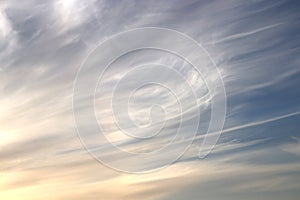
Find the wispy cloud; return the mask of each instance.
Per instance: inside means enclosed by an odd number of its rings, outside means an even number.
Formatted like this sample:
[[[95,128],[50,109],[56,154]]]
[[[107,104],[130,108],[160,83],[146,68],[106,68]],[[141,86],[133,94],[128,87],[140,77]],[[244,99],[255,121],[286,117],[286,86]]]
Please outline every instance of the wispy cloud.
[[[294,1],[213,1],[209,2],[195,1],[164,1],[158,2],[78,0],[56,0],[44,2],[34,0],[22,1],[13,0],[0,2],[0,180],[0,199],[7,199],[127,199],[255,199],[298,199],[299,193],[299,116],[300,112],[299,97],[299,21],[298,2]],[[133,157],[123,157],[96,138],[85,133],[93,145],[91,151],[98,151],[113,162],[120,163],[126,167],[134,165],[144,170],[158,166],[168,157],[175,155],[185,142],[193,140],[193,122],[198,116],[196,110],[201,109],[200,122],[195,142],[175,164],[156,172],[142,175],[124,174],[111,170],[95,160],[85,151],[76,134],[72,108],[73,82],[80,64],[97,44],[115,34],[134,28],[155,26],[173,29],[187,34],[203,45],[216,63],[223,78],[227,96],[227,116],[223,134],[211,155],[202,161],[198,159],[199,150],[209,123],[211,97],[203,79],[215,80],[214,76],[201,77],[193,67],[173,55],[152,50],[138,52],[119,59],[105,74],[102,87],[95,95],[96,114],[101,122],[104,133],[112,143],[127,151],[143,153],[160,148],[169,142],[179,125],[185,134],[181,137],[176,138],[173,148],[169,150],[168,155],[162,154],[149,160],[138,160]],[[150,122],[155,122],[151,128],[136,133],[146,136],[158,129],[164,113],[169,120],[162,134],[147,140],[138,140],[126,135],[116,126],[110,103],[111,93],[117,81],[121,81],[117,106],[128,108],[130,116],[120,112],[125,127],[131,130],[133,123],[126,123],[127,118],[141,126]],[[178,109],[177,101],[166,89],[156,86],[146,86],[136,92],[128,105],[119,103],[128,96],[134,83],[145,78],[157,78],[169,87],[177,91],[183,112]],[[138,76],[134,75],[122,82],[123,76],[134,66],[151,62],[161,63],[174,69],[174,74],[169,71],[145,71]],[[191,101],[191,87],[197,96],[197,107]],[[146,39],[172,43],[168,37]],[[156,106],[152,111],[150,102],[160,104],[165,112]],[[81,110],[89,109],[83,100],[79,106]],[[89,81],[95,71],[91,71],[84,76]],[[82,116],[88,127],[92,122]]]

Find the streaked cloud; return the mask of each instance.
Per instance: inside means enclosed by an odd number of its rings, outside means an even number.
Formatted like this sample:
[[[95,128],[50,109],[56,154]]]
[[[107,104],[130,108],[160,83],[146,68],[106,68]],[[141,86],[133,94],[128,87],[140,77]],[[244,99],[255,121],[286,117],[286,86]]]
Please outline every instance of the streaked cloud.
[[[142,1],[119,2],[91,0],[15,1],[0,1],[0,194],[1,199],[156,199],[260,199],[282,199],[295,200],[299,198],[299,168],[300,164],[299,135],[300,121],[299,88],[299,4],[295,1],[210,1]],[[148,77],[160,78],[167,85],[181,92],[178,96],[186,117],[181,126],[186,134],[177,140],[169,155],[161,155],[151,161],[142,161],[129,157],[121,157],[118,152],[108,148],[105,144],[98,146],[97,138],[90,136],[89,141],[95,141],[92,151],[100,151],[108,158],[125,166],[137,165],[142,169],[158,166],[168,156],[172,156],[183,143],[192,139],[191,122],[198,116],[195,109],[201,108],[201,120],[195,142],[175,164],[150,174],[136,175],[117,172],[96,161],[85,151],[76,134],[72,110],[72,89],[77,70],[90,51],[100,42],[119,32],[135,28],[155,26],[173,29],[187,34],[203,45],[216,63],[223,78],[227,96],[227,117],[222,136],[210,155],[203,160],[198,159],[199,150],[209,123],[211,98],[202,77],[190,66],[176,57],[165,52],[143,51],[122,58],[105,74],[102,87],[96,95],[95,103],[105,134],[111,142],[127,151],[144,152],[155,150],[168,143],[179,123],[181,115],[173,96],[166,89],[151,85],[137,91],[129,105],[131,119],[141,125],[154,119],[154,126],[140,134],[148,135],[159,127],[163,113],[171,119],[162,135],[149,141],[136,140],[123,134],[115,125],[109,104],[113,87],[132,66],[150,62],[162,63],[173,68],[181,77],[163,71],[159,74],[148,70],[146,75],[132,76],[130,80],[123,82],[118,98],[125,98],[136,80]],[[196,91],[198,107],[193,106],[190,99],[189,87]],[[151,113],[150,102],[160,103],[167,113],[157,108]],[[146,38],[150,40],[168,41],[168,38]],[[80,110],[88,109],[83,100]],[[87,73],[85,78],[89,79],[92,75]],[[185,78],[189,84],[181,83]],[[204,77],[213,80],[217,77]],[[85,119],[88,126],[90,121]]]

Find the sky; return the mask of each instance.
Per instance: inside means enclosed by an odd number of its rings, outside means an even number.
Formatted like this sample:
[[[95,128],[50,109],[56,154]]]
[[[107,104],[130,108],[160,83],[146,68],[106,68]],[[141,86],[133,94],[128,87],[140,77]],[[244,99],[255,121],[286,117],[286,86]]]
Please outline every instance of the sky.
[[[222,200],[283,200],[297,200],[300,195],[300,82],[300,6],[297,0],[205,1],[186,0],[143,1],[56,0],[37,1],[0,0],[0,199],[49,199],[53,200],[68,199],[111,199],[180,200],[185,199]],[[127,47],[135,47],[143,44],[155,44],[179,50],[185,57],[164,49],[142,48],[120,55]],[[190,43],[191,39],[200,45],[201,53]],[[201,64],[200,73],[189,59]],[[218,139],[216,144],[204,144],[212,138]],[[108,66],[103,65],[107,60],[118,58]],[[187,40],[176,40],[178,34]],[[132,29],[135,35],[127,36]],[[154,35],[150,30],[159,30]],[[205,157],[198,156],[205,151]]]

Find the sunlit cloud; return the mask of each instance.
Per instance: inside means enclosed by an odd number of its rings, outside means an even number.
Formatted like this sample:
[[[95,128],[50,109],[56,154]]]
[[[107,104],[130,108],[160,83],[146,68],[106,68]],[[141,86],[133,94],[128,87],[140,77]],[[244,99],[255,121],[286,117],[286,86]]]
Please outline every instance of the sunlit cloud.
[[[0,1],[0,199],[143,199],[147,200],[178,199],[228,199],[295,200],[299,198],[299,169],[300,164],[299,133],[300,106],[299,102],[299,20],[298,3],[294,1],[251,1],[247,2],[231,1],[177,1],[145,2],[137,1],[123,2],[88,0],[56,0],[44,2],[35,0],[21,1]],[[107,145],[107,141],[98,141],[98,137],[87,133],[83,133],[91,143],[90,152],[99,152],[111,162],[120,164],[127,168],[134,166],[145,171],[158,167],[168,158],[178,154],[178,150],[188,141],[194,141],[190,148],[170,166],[148,174],[130,174],[115,171],[92,157],[84,148],[76,131],[72,106],[73,83],[77,72],[83,61],[98,44],[120,32],[143,27],[159,27],[173,29],[188,35],[203,46],[216,64],[224,83],[227,97],[227,116],[222,134],[212,152],[204,160],[198,157],[211,117],[211,102],[219,91],[209,91],[204,80],[214,81],[219,77],[204,70],[200,75],[190,64],[169,53],[152,50],[139,51],[121,58],[108,69],[102,78],[102,84],[95,92],[95,115],[108,141],[126,152],[147,153],[163,147],[171,141],[179,124],[185,134],[175,139],[173,149],[150,160],[139,160],[132,156],[124,157],[116,150]],[[121,83],[115,107],[129,111],[117,113],[126,129],[131,131],[134,124],[145,129],[133,132],[140,136],[148,136],[160,128],[165,119],[170,120],[161,134],[148,140],[135,139],[125,134],[117,125],[111,102],[114,86]],[[130,69],[146,63],[158,63],[169,67],[169,71],[134,71],[127,79],[123,78]],[[155,84],[145,86],[133,92],[134,83],[145,78],[158,78],[165,85],[177,92],[175,96],[166,89]],[[195,139],[191,130],[198,115],[197,109],[201,110],[199,127]],[[169,43],[176,46],[168,37],[145,39]],[[83,98],[77,108],[84,110],[89,109]],[[92,125],[91,119],[81,116],[87,127]],[[191,100],[191,89],[196,93],[196,105]],[[90,70],[84,78],[89,81],[95,71]],[[208,132],[208,137],[214,137],[218,132]],[[202,151],[211,150],[206,146],[202,146]],[[128,102],[122,100],[132,94]],[[203,66],[211,65],[203,60]],[[145,128],[147,124],[151,124],[151,128]],[[196,56],[192,50],[190,56]],[[95,89],[88,85],[87,89]]]

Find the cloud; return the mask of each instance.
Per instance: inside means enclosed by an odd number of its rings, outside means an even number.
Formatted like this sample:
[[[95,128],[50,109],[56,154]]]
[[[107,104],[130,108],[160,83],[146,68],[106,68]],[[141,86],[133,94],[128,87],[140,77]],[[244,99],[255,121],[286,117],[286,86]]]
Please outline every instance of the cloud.
[[[129,2],[61,0],[44,2],[34,0],[22,1],[13,0],[0,2],[0,160],[0,199],[83,199],[219,199],[299,199],[299,133],[294,130],[299,130],[299,39],[297,2],[283,1],[276,3],[268,1],[221,1],[203,2],[195,1]],[[203,45],[218,65],[226,87],[228,115],[223,133],[215,149],[207,159],[198,160],[198,146],[192,146],[174,165],[154,173],[141,175],[123,174],[108,168],[96,161],[84,150],[75,132],[72,109],[72,84],[81,62],[98,43],[121,31],[146,26],[156,26],[174,29],[187,34]],[[121,84],[117,107],[126,108],[123,99],[127,97],[135,81],[155,77],[178,92],[185,119],[181,121],[182,137],[178,137],[169,152],[147,160],[138,160],[133,157],[124,157],[94,136],[87,137],[92,144],[92,151],[97,151],[112,161],[128,167],[134,166],[144,170],[159,166],[165,159],[178,153],[184,142],[191,141],[193,121],[198,117],[196,110],[201,109],[201,120],[195,145],[202,142],[209,123],[211,97],[202,78],[212,80],[216,77],[202,77],[189,65],[173,55],[150,50],[135,53],[119,59],[104,76],[102,88],[96,95],[96,111],[109,140],[123,149],[139,153],[156,150],[169,142],[178,127],[181,115],[173,95],[163,88],[152,85],[137,90],[129,106],[132,121],[140,125],[153,120],[153,128],[139,133],[147,136],[159,127],[163,113],[170,119],[161,136],[147,141],[136,140],[124,135],[115,125],[110,106],[110,95],[113,87],[131,67],[151,61],[174,67],[174,71],[147,71],[146,75],[140,71]],[[128,123],[126,113],[118,112],[127,129],[134,123]],[[198,105],[191,102],[191,87],[196,92]],[[156,106],[151,114],[152,103],[159,104],[167,113],[161,112]],[[167,41],[171,38],[146,38],[146,40]],[[78,107],[85,111],[88,105],[83,101]],[[88,80],[93,76],[94,70],[84,76]],[[91,121],[83,116],[87,126],[91,126]]]
[[[259,33],[259,32],[267,30],[278,26],[282,24],[280,23],[276,24],[269,25],[261,28],[259,28],[251,31],[235,34],[231,35],[225,38],[219,39],[221,40],[213,41],[213,44],[216,44],[222,42],[227,42],[231,40],[241,39],[245,37],[249,36],[253,34]]]
[[[298,156],[300,155],[300,139],[298,137],[294,137],[293,140],[294,140],[293,142],[282,145],[281,148],[282,150],[292,154],[294,154]]]

